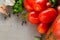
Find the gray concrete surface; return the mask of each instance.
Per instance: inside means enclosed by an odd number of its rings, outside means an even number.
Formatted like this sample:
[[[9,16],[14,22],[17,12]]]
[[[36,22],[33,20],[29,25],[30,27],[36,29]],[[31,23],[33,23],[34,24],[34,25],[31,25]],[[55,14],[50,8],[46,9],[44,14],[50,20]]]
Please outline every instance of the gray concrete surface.
[[[0,40],[34,40],[34,36],[40,36],[38,32],[36,30],[36,25],[30,24],[29,22],[25,25],[22,26],[21,24],[21,20],[20,17],[18,18],[14,15],[12,14],[10,18],[6,18],[8,19],[4,20],[4,15],[0,14]],[[2,0],[0,0],[0,3],[4,1]]]
[[[21,24],[21,20],[15,16],[13,14],[9,19],[8,17],[5,21],[4,18],[4,16],[2,15],[0,15],[0,40],[34,40],[34,36],[39,36],[39,35],[36,30],[36,25],[31,25],[33,24],[28,23],[22,26]]]

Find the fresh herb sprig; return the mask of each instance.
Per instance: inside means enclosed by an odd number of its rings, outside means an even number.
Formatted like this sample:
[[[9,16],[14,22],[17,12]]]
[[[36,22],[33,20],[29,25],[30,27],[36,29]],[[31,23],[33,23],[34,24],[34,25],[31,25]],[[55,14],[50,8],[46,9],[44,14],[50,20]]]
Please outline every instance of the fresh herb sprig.
[[[15,4],[13,6],[13,14],[22,13],[24,9],[23,4],[23,0],[15,0]]]
[[[51,7],[55,8],[56,6],[56,1],[54,0],[49,0],[49,2],[53,5]]]

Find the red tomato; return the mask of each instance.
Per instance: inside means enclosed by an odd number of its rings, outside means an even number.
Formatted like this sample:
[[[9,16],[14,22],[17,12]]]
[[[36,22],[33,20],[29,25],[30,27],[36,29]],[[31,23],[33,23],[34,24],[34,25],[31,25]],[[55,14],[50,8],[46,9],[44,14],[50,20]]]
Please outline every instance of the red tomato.
[[[57,37],[55,38],[60,39],[60,6],[58,6],[57,9],[58,14],[59,14],[55,20],[52,26],[53,28],[52,27],[53,34]]]
[[[46,4],[47,8],[51,7],[52,4],[50,2],[46,2],[48,3]]]
[[[57,14],[56,10],[52,8],[49,8],[43,11],[39,14],[39,20],[44,23],[49,23],[53,21],[54,21],[55,17],[56,19]]]
[[[39,23],[38,15],[40,15],[38,13],[34,12],[29,12],[28,14],[28,18],[29,22],[33,23],[31,24],[35,24]]]
[[[40,12],[44,10],[45,8],[45,7],[38,4],[34,4],[36,5],[33,5],[34,10],[36,11],[40,11]]]
[[[47,0],[24,0],[24,5],[27,10],[30,11],[34,9],[36,11],[42,11],[47,8],[46,7]]]
[[[35,11],[43,11],[46,7],[47,0],[35,0],[33,3],[33,7]]]
[[[60,37],[60,15],[59,15],[54,22],[52,26],[53,28],[52,29],[53,33],[55,36],[55,37],[59,39]]]
[[[46,32],[48,28],[48,24],[42,23],[40,23],[37,28],[37,31],[42,34],[46,33]]]
[[[58,7],[57,5],[57,10],[60,15],[60,4]]]
[[[28,4],[26,0],[24,0],[24,6],[27,11],[32,11],[33,9],[33,7],[32,6]]]
[[[29,5],[33,6],[32,5],[35,0],[28,0],[26,1],[30,4]]]
[[[42,5],[46,5],[47,1],[48,0],[35,0],[35,3]]]

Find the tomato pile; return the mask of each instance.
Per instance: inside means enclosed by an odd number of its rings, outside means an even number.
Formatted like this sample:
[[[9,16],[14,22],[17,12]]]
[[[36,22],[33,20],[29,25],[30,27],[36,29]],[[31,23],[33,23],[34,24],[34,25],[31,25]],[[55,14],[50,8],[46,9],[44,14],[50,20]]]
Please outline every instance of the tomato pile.
[[[57,12],[57,9],[54,6],[55,6],[55,1],[54,0],[52,0],[53,2],[51,3],[51,1],[50,0],[48,1],[48,0],[24,0],[24,6],[25,8],[28,11],[28,21],[33,24],[38,24],[38,26],[37,26],[37,30],[40,34],[45,34],[47,32],[52,23],[53,23],[59,13]],[[56,36],[58,32],[58,35],[60,34],[60,30],[59,31],[57,29],[60,29],[60,25],[59,25],[60,23],[59,22],[60,22],[60,20],[57,19],[58,20],[58,22],[56,21],[56,23],[53,24],[53,31]],[[60,10],[58,10],[60,12]],[[60,16],[59,16],[60,19]],[[60,38],[60,35],[59,38]],[[50,1],[50,2],[49,1]],[[52,4],[53,3],[53,4]],[[53,7],[54,7],[54,8]],[[59,9],[59,8],[58,9]],[[58,23],[59,23],[59,24]],[[55,27],[56,27],[56,28]],[[57,28],[58,27],[58,28]]]

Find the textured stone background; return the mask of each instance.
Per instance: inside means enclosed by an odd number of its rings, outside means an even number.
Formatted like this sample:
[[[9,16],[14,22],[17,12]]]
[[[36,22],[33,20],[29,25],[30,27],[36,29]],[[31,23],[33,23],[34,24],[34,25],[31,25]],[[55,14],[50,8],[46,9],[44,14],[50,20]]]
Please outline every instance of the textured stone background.
[[[5,21],[4,19],[4,15],[0,14],[0,40],[34,40],[34,36],[39,36],[38,32],[36,30],[36,26],[32,24],[31,24],[28,22],[27,24],[22,26],[21,23],[20,16],[18,19],[16,16],[11,14],[12,16],[11,17],[6,19]],[[0,0],[0,4],[3,4],[4,2],[4,0]]]

